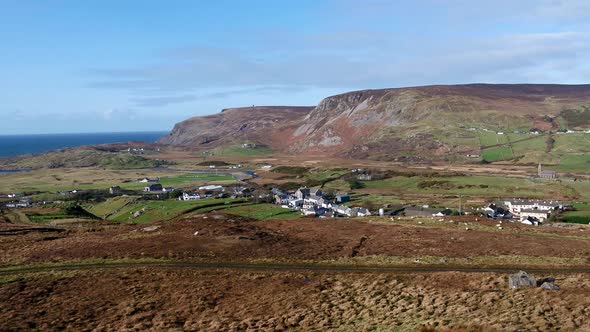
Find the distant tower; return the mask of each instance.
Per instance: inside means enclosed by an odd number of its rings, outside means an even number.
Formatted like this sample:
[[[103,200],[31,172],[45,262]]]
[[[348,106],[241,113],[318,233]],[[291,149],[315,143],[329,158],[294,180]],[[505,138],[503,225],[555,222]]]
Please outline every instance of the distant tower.
[[[541,176],[542,172],[542,165],[540,162],[538,165],[538,176]]]

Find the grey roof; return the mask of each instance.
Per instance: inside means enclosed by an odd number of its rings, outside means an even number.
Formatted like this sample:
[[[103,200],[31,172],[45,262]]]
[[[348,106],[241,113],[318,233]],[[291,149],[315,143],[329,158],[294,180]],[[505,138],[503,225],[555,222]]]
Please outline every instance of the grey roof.
[[[434,208],[412,207],[406,207],[404,210],[404,214],[407,216],[431,216],[445,211],[448,209],[442,208]]]

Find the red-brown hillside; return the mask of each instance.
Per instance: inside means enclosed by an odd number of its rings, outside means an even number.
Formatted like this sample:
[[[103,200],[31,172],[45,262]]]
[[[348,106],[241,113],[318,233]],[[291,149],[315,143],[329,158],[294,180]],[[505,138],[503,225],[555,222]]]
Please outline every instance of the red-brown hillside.
[[[537,121],[547,115],[554,117],[566,109],[578,109],[583,105],[590,104],[590,85],[500,84],[470,84],[466,85],[444,85],[357,91],[329,97],[321,101],[317,107],[253,107],[226,110],[219,114],[192,118],[177,124],[172,132],[160,140],[161,143],[209,147],[237,142],[252,141],[267,145],[284,152],[365,157],[379,155],[410,155],[427,151],[431,155],[440,155],[456,153],[472,148],[451,144],[440,137],[440,132],[450,131],[455,132],[461,127],[474,124],[500,126],[505,125],[507,129],[532,128]]]
[[[253,142],[275,145],[270,138],[279,133],[287,133],[293,130],[307,114],[311,111],[314,107],[280,106],[260,106],[258,107],[230,108],[213,115],[194,117],[178,123],[169,135],[163,137],[158,141],[164,144],[181,145],[197,147],[212,147],[234,143]]]

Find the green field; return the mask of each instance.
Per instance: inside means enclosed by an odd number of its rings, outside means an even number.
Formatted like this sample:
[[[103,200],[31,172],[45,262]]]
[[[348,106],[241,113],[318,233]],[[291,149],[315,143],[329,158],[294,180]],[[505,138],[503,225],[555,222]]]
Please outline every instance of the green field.
[[[510,159],[514,157],[511,148],[508,146],[502,146],[498,147],[490,148],[482,150],[482,155],[484,160],[492,162],[495,161]]]
[[[322,190],[327,191],[331,190],[337,193],[343,193],[351,191],[351,184],[348,182],[342,179],[338,179],[338,180],[331,181],[326,183],[322,188]]]
[[[560,218],[560,221],[564,222],[573,223],[590,224],[590,203],[582,203],[578,202],[571,205],[577,210],[573,211],[568,211],[563,213]]]
[[[49,210],[49,212],[45,210],[41,210],[34,212],[26,213],[27,218],[32,222],[39,223],[47,223],[55,220],[72,219],[87,219],[89,220],[96,219],[96,217],[84,209],[80,206],[74,205],[67,205],[65,206],[61,206],[58,211],[53,210]]]
[[[161,185],[174,187],[183,186],[194,186],[207,183],[224,184],[232,183],[234,179],[231,175],[221,174],[182,173],[166,171],[148,170],[110,170],[87,168],[72,168],[70,169],[45,169],[19,173],[7,174],[0,174],[0,192],[16,192],[31,191],[54,192],[61,190],[92,190],[107,189],[111,186],[119,186],[124,189],[137,190],[143,189],[147,184],[136,181],[144,177],[159,177]]]
[[[210,183],[210,182],[221,183],[230,183],[234,182],[233,176],[224,174],[208,174],[190,173],[186,173],[181,175],[172,177],[164,177],[160,178],[160,183],[164,186],[169,186],[174,187],[186,185],[191,184],[201,184],[205,182]]]
[[[558,156],[559,165],[551,165],[551,169],[563,172],[590,172],[590,154],[569,154],[569,155]]]
[[[236,200],[226,200],[209,198],[211,199],[206,199],[191,201],[167,200],[169,201],[138,201],[125,207],[110,217],[109,220],[124,222],[131,222],[140,223],[156,221],[162,221],[169,220],[194,210],[200,207],[204,207],[214,205],[219,205],[230,204]],[[137,217],[133,217],[134,213],[141,210],[143,212]]]
[[[137,200],[138,196],[120,196],[118,197],[110,198],[103,202],[98,203],[94,204],[86,204],[84,207],[87,211],[99,217],[107,216],[121,209],[125,206]]]
[[[40,223],[47,223],[53,220],[65,219],[74,218],[79,218],[79,216],[75,215],[70,215],[63,211],[58,211],[60,212],[42,213],[26,214],[28,218],[31,222]]]
[[[565,154],[574,153],[590,153],[590,134],[581,133],[583,134],[562,134],[552,135],[555,140],[554,147],[552,150],[553,153]]]
[[[221,210],[221,212],[237,215],[244,217],[256,219],[260,220],[271,219],[288,219],[297,218],[301,216],[299,212],[288,209],[282,208],[279,206],[271,204],[257,204],[253,205],[246,205],[233,207]]]
[[[436,139],[449,145],[455,146],[459,146],[465,149],[480,150],[480,141],[479,136],[476,132],[468,130],[461,128],[457,128],[457,130],[448,130],[434,129],[430,132]]]
[[[306,174],[306,177],[311,180],[318,181],[322,182],[327,180],[337,178],[341,176],[350,172],[351,171],[345,170],[328,170],[324,171],[316,171],[310,172]]]
[[[131,197],[125,197],[121,196],[108,199],[103,202],[84,205],[85,210],[99,217],[114,221],[142,223],[156,221],[163,221],[172,219],[185,214],[191,214],[218,211],[259,219],[265,219],[270,216],[277,216],[277,218],[286,218],[293,217],[292,211],[284,209],[271,204],[256,204],[254,208],[253,203],[240,199],[218,199],[212,198],[190,201],[169,200],[163,201],[152,201],[140,200],[139,196]],[[138,211],[142,211],[140,215],[134,218],[133,214]]]
[[[468,195],[486,197],[544,197],[553,193],[563,193],[571,191],[567,187],[560,183],[554,182],[549,183],[545,182],[536,182],[522,178],[511,178],[507,179],[499,176],[465,176],[443,177],[430,177],[426,178],[417,176],[413,177],[407,177],[399,176],[388,179],[375,181],[366,181],[365,185],[367,189],[388,189],[395,193],[402,194],[408,193],[415,194]]]
[[[544,152],[545,150],[547,137],[543,135],[544,136],[538,135],[540,136],[534,136],[530,139],[522,140],[512,143],[512,147],[513,151],[516,156],[525,155],[531,153],[532,151],[539,152]]]
[[[590,224],[590,211],[570,211],[566,212],[562,215],[561,220],[563,222],[571,223]]]
[[[175,187],[196,186],[206,184],[227,184],[235,182],[233,176],[224,174],[209,174],[205,173],[201,174],[197,173],[185,173],[180,175],[160,177],[160,184],[165,187]],[[150,184],[148,183],[139,183],[134,181],[135,182],[122,183],[118,185],[125,189],[141,189]]]
[[[571,189],[576,192],[577,196],[578,196],[582,199],[588,202],[590,202],[590,181],[576,181],[574,182],[568,182],[567,185]]]
[[[581,203],[573,203],[572,206],[577,210],[573,211],[567,211],[562,214],[559,219],[563,222],[573,223],[580,224],[590,224],[590,203]]]
[[[529,138],[535,138],[540,136],[527,133],[523,134],[516,133],[512,132],[506,134],[507,137],[510,142],[515,142],[525,140]]]
[[[216,211],[260,220],[267,219],[287,219],[300,217],[300,213],[271,204],[256,204],[238,199],[216,199],[212,198],[192,201],[132,201],[126,199],[118,198],[87,207],[87,211],[100,212],[104,215],[113,214],[107,219],[115,221],[140,223],[169,220],[185,214],[192,214]],[[132,217],[136,211],[143,211],[138,217]],[[109,207],[114,210],[108,211]]]
[[[499,135],[494,132],[479,132],[479,136],[480,144],[482,147],[491,146],[508,143],[508,138],[506,134],[500,135]]]

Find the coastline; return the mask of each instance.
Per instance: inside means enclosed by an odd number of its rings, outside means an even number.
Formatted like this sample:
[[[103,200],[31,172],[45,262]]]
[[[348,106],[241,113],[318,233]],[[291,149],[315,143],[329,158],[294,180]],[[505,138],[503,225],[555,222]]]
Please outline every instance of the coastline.
[[[89,145],[109,144],[130,142],[135,141],[153,143],[168,132],[166,131],[151,131],[149,132],[125,132],[103,133],[87,133],[73,134],[69,133],[61,134],[44,134],[22,135],[0,135],[0,159],[11,158],[28,155],[36,155],[51,151],[67,148]]]

